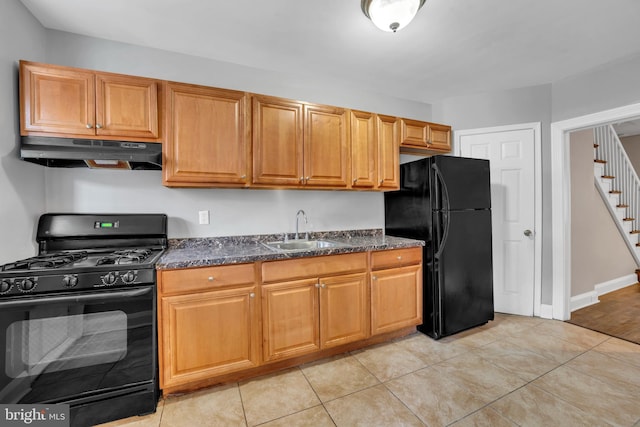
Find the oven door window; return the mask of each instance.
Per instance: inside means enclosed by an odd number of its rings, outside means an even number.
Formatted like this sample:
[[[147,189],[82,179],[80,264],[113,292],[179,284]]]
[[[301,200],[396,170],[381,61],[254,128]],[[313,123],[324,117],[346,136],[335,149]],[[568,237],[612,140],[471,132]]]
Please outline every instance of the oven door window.
[[[156,366],[155,313],[155,298],[152,286],[133,289],[68,294],[49,297],[30,297],[0,301],[0,340],[5,346],[5,352],[0,354],[0,403],[52,403],[68,401],[87,394],[115,390],[133,384],[143,383],[155,379]]]
[[[7,355],[6,372],[7,376],[14,378],[37,376],[41,374],[117,362],[123,359],[127,352],[127,315],[119,309],[100,313],[74,314],[59,313],[54,317],[45,317],[15,322],[8,326],[6,341],[6,348],[21,349],[21,351],[13,351]],[[53,311],[46,308],[41,308],[47,313]]]

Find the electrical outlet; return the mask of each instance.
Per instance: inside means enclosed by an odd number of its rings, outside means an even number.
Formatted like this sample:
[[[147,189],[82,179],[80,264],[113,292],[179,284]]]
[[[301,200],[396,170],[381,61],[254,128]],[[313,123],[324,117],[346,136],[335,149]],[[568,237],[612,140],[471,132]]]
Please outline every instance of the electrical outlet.
[[[210,222],[210,214],[209,210],[202,210],[204,211],[199,211],[199,224],[202,225],[208,225]]]

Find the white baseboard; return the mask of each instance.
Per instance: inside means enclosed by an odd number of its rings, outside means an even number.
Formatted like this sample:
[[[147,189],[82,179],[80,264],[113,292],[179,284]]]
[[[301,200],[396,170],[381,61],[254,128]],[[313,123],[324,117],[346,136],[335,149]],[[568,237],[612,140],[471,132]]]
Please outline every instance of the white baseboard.
[[[549,304],[541,304],[540,307],[540,317],[546,319],[553,319],[553,305]]]
[[[595,285],[594,290],[578,295],[571,297],[570,302],[570,312],[595,304],[599,302],[599,296],[600,296],[631,285],[637,282],[637,277],[634,273],[629,275],[624,276],[605,282],[600,283]]]

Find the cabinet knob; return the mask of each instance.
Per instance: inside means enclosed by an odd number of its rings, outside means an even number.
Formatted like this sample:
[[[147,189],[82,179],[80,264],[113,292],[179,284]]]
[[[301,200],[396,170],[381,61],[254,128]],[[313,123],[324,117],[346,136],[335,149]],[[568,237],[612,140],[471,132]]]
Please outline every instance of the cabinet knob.
[[[357,178],[355,178],[354,180],[353,178],[353,183],[356,184],[357,182]]]
[[[212,282],[213,280],[214,282],[214,277],[213,276],[209,276],[208,279],[208,281]]]
[[[99,129],[103,128],[102,127],[102,125],[98,124],[96,124],[96,128]]]
[[[381,185],[382,185],[384,181],[382,178],[379,183]]]
[[[373,275],[372,278],[372,280],[377,280],[377,276]]]
[[[320,286],[322,287],[320,288],[324,288],[322,289],[326,288],[326,284],[324,283],[323,282]]]
[[[299,180],[300,182],[304,182],[304,177],[300,177]]]
[[[243,175],[239,178],[244,179],[246,179],[247,176],[245,175]]]
[[[402,256],[397,256],[397,260],[402,260]]]
[[[87,125],[86,123],[86,127],[87,129],[91,129],[93,126],[92,125],[88,123]]]
[[[307,182],[309,181],[309,177],[308,175],[305,179],[306,183]]]
[[[250,298],[254,298],[255,297],[255,293],[253,292],[252,291],[249,295]]]
[[[320,286],[319,282],[318,284],[317,282],[315,285],[316,288],[319,288]]]

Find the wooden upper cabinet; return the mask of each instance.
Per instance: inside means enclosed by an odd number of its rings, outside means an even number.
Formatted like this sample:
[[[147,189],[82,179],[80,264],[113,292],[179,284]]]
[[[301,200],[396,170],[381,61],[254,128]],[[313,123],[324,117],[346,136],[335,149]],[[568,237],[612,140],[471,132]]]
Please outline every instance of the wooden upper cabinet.
[[[304,109],[305,114],[304,131],[304,180],[306,186],[312,186],[338,188],[347,188],[349,176],[348,165],[348,128],[347,113],[345,109],[327,106],[305,104]]]
[[[351,185],[354,188],[373,189],[377,187],[377,182],[378,153],[375,115],[371,113],[359,111],[351,111],[350,115],[351,167],[351,176],[352,180]]]
[[[259,184],[291,186],[303,183],[303,169],[304,165],[303,154],[303,105],[298,102],[279,98],[254,95],[252,99],[253,115],[253,183]]]
[[[20,96],[21,118],[21,134],[26,135],[35,133],[68,134],[87,136],[95,136],[95,74],[90,71],[20,61]]]
[[[96,73],[96,135],[125,136],[134,136],[153,139],[159,137],[158,104],[159,82],[151,79],[127,76]]]
[[[381,115],[377,115],[376,119],[377,129],[377,138],[378,142],[377,147],[378,152],[377,173],[377,180],[378,188],[384,190],[395,190],[399,189],[399,126],[399,120],[395,117]]]
[[[430,123],[429,126],[429,133],[430,149],[435,150],[440,150],[444,152],[451,152],[451,127],[449,126]]]
[[[159,100],[160,85],[157,80],[60,66],[20,61],[20,88],[21,134],[63,137],[78,137],[98,139],[124,139],[138,141],[159,141],[162,136],[160,122],[162,118]]]
[[[250,154],[249,143],[248,94],[242,92],[178,83],[167,83],[167,140],[164,146],[164,163],[163,170],[164,184],[168,186],[210,186],[214,184],[222,186],[245,186],[250,182],[249,175]]]
[[[451,151],[450,132],[450,126],[431,123],[408,119],[400,119],[401,132],[400,151],[413,154],[429,154],[446,153]]]
[[[310,104],[274,97],[254,95],[252,101],[253,109],[253,175],[252,182],[258,186],[293,186],[297,187],[310,186],[325,188],[346,188],[348,181],[348,127],[346,109]]]

